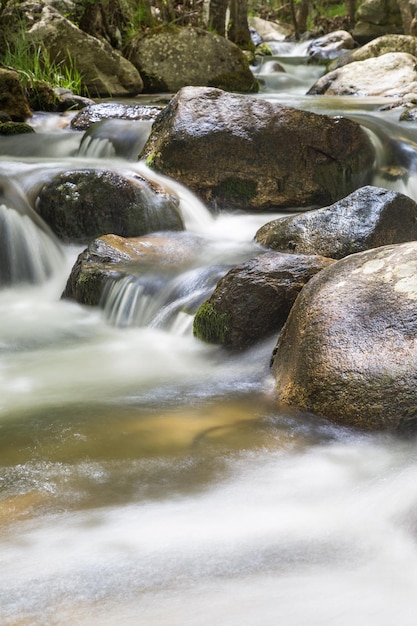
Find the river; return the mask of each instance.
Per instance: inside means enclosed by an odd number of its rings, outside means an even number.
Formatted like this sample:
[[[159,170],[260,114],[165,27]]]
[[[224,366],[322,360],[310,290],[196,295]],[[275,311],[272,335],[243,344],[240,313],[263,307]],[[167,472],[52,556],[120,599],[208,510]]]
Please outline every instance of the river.
[[[269,360],[276,336],[236,357],[192,337],[192,316],[177,312],[170,283],[165,285],[169,298],[157,293],[131,314],[120,295],[94,309],[59,299],[80,247],[59,245],[44,227],[33,225],[30,203],[40,186],[56,172],[77,166],[124,168],[155,177],[127,154],[118,154],[104,131],[80,149],[82,134],[69,129],[69,115],[36,114],[31,122],[38,133],[20,138],[0,138],[1,239],[0,346],[0,625],[4,626],[214,626],[352,626],[414,626],[417,612],[417,450],[416,441],[387,434],[366,434],[339,427],[311,416],[278,411],[270,396]],[[381,100],[303,96],[322,69],[304,63],[300,50],[277,51],[289,74],[283,78],[267,62],[257,70],[263,82],[261,97],[312,110],[352,116],[371,132],[377,151],[374,184],[402,191],[417,199],[416,178],[417,128],[397,122],[398,112],[380,110]],[[276,215],[213,215],[188,191],[173,181],[160,180],[179,196],[187,230],[204,242],[197,256],[172,281],[209,291],[217,274],[257,253],[253,238],[257,228]],[[394,180],[386,168],[405,168],[409,176]],[[171,305],[175,314],[163,315]]]

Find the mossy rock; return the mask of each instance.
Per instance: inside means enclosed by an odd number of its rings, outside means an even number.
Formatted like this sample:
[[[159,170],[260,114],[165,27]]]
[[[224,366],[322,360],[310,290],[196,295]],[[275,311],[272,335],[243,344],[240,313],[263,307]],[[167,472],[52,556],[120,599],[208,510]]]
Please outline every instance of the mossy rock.
[[[63,101],[48,84],[43,81],[34,81],[26,90],[28,99],[30,106],[33,111],[56,112],[62,109]]]
[[[228,336],[231,328],[229,316],[225,313],[219,313],[209,301],[205,301],[198,310],[194,318],[193,331],[194,335],[198,338],[209,343],[224,345],[228,343]]]
[[[4,122],[0,122],[0,135],[8,136],[13,135],[28,133],[33,133],[35,132],[34,128],[27,124],[22,122],[15,122],[8,121]]]

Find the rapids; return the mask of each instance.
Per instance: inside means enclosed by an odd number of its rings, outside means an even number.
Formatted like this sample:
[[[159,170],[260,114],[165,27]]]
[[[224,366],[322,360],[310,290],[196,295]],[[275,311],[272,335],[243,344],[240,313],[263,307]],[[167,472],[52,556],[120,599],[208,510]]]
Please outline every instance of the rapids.
[[[84,135],[69,128],[70,115],[36,114],[31,122],[38,133],[0,140],[0,528],[0,625],[5,626],[138,626],[277,626],[352,626],[414,626],[417,603],[414,584],[417,576],[417,446],[414,438],[404,439],[385,434],[369,435],[333,426],[325,421],[279,409],[270,398],[269,360],[276,336],[238,356],[200,342],[192,336],[192,305],[205,298],[228,267],[254,256],[259,248],[252,240],[257,228],[277,215],[213,214],[189,191],[176,182],[156,175],[132,157],[149,131],[149,125],[102,123]],[[201,246],[181,270],[162,275],[156,266],[146,277],[109,284],[100,307],[90,308],[59,299],[80,248],[60,244],[32,210],[39,188],[58,171],[87,166],[134,172],[154,178],[178,196],[187,231],[201,239]],[[374,184],[402,191],[417,199],[417,128],[397,121],[398,113],[380,110],[381,100],[303,96],[322,70],[306,63],[303,49],[286,47],[253,71],[263,82],[260,97],[324,113],[351,116],[368,130],[377,150]],[[276,60],[286,66],[287,76],[278,75],[273,65]]]

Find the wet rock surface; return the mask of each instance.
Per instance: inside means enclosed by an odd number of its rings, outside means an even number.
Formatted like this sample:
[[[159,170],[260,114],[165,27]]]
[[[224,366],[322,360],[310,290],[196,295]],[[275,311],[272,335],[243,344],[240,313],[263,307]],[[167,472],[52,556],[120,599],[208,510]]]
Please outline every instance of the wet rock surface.
[[[369,138],[359,125],[345,118],[333,118],[299,110],[247,96],[228,93],[218,89],[187,87],[178,92],[154,123],[150,137],[141,155],[150,167],[174,178],[191,189],[213,208],[236,208],[250,210],[269,210],[299,206],[323,205],[343,197],[368,181],[374,158],[374,150]]]
[[[37,211],[58,237],[65,242],[86,243],[103,234],[114,234],[127,237],[143,235],[152,232],[167,230],[183,230],[184,226],[178,209],[179,203],[177,198],[167,193],[160,187],[136,175],[129,176],[106,170],[85,170],[66,171],[58,175],[41,189],[36,204]]]
[[[336,259],[340,259],[348,255],[384,245],[409,241],[417,239],[417,203],[404,194],[372,186],[366,186],[328,207],[274,220],[261,227],[256,234],[256,240],[260,244],[278,251],[305,254],[317,254]]]
[[[279,331],[282,327],[299,292],[312,276],[335,261],[318,256],[280,254],[269,252],[231,269],[219,282],[213,294],[198,310],[194,322],[194,335],[210,343],[218,343],[235,350],[243,349]]]
[[[275,382],[276,399],[279,403],[328,418],[340,424],[371,430],[387,429],[396,430],[415,426],[417,418],[416,394],[417,374],[417,350],[416,339],[417,317],[417,241],[370,250],[348,257],[327,268],[311,279],[298,296],[280,336],[275,350],[272,371]]]

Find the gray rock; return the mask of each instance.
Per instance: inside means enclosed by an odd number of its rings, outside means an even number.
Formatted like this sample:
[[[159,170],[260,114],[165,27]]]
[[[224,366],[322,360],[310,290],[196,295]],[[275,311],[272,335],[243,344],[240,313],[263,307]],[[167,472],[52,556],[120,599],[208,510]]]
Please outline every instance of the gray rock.
[[[245,56],[238,46],[218,35],[200,29],[189,27],[169,27],[152,31],[148,34],[141,34],[131,41],[128,57],[141,74],[145,84],[144,91],[149,93],[160,92],[175,92],[185,86],[211,86],[238,92],[256,92],[258,87]]]
[[[323,205],[341,198],[369,181],[374,157],[374,150],[369,138],[360,125],[345,118],[333,118],[295,109],[248,96],[228,93],[217,89],[189,87],[178,92],[154,123],[150,137],[141,155],[151,167],[178,180],[196,193],[211,206],[230,207],[251,210],[273,210],[279,207]]]
[[[300,254],[317,254],[336,259],[340,259],[350,254],[389,244],[400,243],[417,239],[417,202],[400,193],[366,185],[331,206],[272,221],[261,227],[256,234],[257,242],[269,248],[283,252],[292,252]]]
[[[310,57],[318,61],[322,61],[326,62],[340,56],[345,52],[354,48],[355,46],[355,42],[351,34],[344,30],[338,30],[327,34],[319,38],[312,40],[308,46],[307,52]]]
[[[407,53],[417,57],[417,38],[413,36],[409,36],[398,34],[389,34],[377,38],[358,48],[348,51],[329,65],[329,70],[332,71],[349,63],[366,60],[370,58],[378,57],[388,53],[399,52]]]
[[[184,226],[178,208],[178,199],[167,193],[160,187],[136,175],[128,176],[105,170],[81,169],[60,173],[40,190],[36,205],[37,211],[58,237],[65,242],[73,242],[86,243],[103,234],[114,234],[126,237],[140,236],[152,232],[168,230],[183,230]]]
[[[71,22],[50,6],[44,6],[37,20],[28,31],[28,39],[35,44],[41,44],[48,49],[51,61],[69,68],[76,67],[82,78],[82,87],[86,95],[93,97],[118,97],[138,94],[142,91],[143,85],[141,78],[136,68],[124,57],[106,42],[98,39],[82,31]]]
[[[362,44],[385,34],[399,33],[403,33],[403,28],[400,10],[396,0],[364,0],[357,6],[356,17],[356,22],[353,29],[352,34],[355,40]]]
[[[417,418],[416,390],[417,384],[417,241],[369,250],[346,258],[323,270],[306,285],[298,297],[279,338],[274,355],[272,373],[275,380],[275,394],[278,403],[328,418],[340,424],[371,430],[385,429],[394,430],[415,426]]]
[[[348,64],[324,75],[314,84],[308,92],[309,95],[328,95],[345,96],[349,95],[364,96],[378,96],[396,98],[402,98],[407,94],[416,91],[417,83],[416,57],[410,54],[398,52],[399,53],[389,53]]]
[[[278,332],[282,327],[299,292],[312,276],[336,261],[318,256],[280,254],[276,253],[266,253],[232,269],[219,281],[213,294],[198,310],[194,320],[194,335],[207,342],[221,344],[231,349],[238,350],[246,348],[260,340]]]

